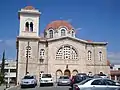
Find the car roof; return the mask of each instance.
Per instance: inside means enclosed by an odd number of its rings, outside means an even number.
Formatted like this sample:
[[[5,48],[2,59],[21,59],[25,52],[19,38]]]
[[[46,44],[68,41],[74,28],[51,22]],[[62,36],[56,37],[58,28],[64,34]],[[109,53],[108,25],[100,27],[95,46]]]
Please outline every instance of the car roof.
[[[66,75],[62,75],[64,76],[59,76],[62,77],[70,77]]]
[[[76,75],[88,75],[85,73],[79,73]]]

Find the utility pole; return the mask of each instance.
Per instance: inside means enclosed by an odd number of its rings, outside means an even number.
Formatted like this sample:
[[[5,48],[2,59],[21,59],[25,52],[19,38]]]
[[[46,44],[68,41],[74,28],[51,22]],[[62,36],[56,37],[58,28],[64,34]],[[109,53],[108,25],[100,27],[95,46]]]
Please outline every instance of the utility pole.
[[[26,71],[25,75],[27,75],[28,71],[28,60],[30,56],[29,55],[31,48],[29,45],[29,40],[26,48],[27,52],[26,50]]]

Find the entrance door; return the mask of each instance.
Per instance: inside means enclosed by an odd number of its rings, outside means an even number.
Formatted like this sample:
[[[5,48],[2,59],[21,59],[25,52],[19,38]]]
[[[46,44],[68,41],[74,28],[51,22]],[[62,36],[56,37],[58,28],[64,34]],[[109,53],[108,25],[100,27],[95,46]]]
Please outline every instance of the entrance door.
[[[73,70],[72,73],[73,77],[74,76],[79,72],[77,70]]]
[[[68,69],[67,68],[64,72],[64,75],[71,76],[70,70]]]
[[[63,75],[61,74],[63,74],[61,70],[60,69],[56,71],[56,82],[57,82],[59,77]]]

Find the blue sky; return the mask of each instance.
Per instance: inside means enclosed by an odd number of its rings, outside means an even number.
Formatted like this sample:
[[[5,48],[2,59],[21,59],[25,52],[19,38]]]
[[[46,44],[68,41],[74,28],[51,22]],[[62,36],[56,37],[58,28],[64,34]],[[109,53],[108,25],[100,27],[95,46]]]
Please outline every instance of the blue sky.
[[[103,41],[108,42],[107,50],[108,54],[108,59],[113,63],[120,63],[120,44],[119,40],[120,28],[120,0],[9,0],[1,0],[0,3],[0,32],[0,58],[1,60],[3,50],[5,49],[6,51],[6,58],[9,59],[16,59],[16,47],[15,43],[17,34],[18,36],[19,29],[18,10],[28,5],[31,5],[40,10],[42,14],[41,13],[40,20],[40,33],[43,33],[44,29],[48,23],[52,22],[50,21],[62,19],[60,20],[65,20],[69,21],[72,25],[77,31],[77,37],[82,39],[96,41]]]

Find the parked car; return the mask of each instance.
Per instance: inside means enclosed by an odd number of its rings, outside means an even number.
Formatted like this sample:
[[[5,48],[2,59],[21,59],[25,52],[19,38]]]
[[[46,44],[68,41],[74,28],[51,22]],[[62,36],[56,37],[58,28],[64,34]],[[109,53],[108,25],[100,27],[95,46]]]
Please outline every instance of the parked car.
[[[31,75],[26,75],[26,77],[25,75],[23,79],[22,79],[20,84],[21,88],[26,87],[26,86],[29,87],[35,87],[37,84],[37,80],[35,76]]]
[[[85,75],[74,75],[76,76],[72,76],[71,81],[71,82],[70,86],[73,87],[73,84],[82,82],[84,80],[90,78],[89,76]]]
[[[53,81],[52,76],[51,74],[41,74],[40,81],[40,86],[49,85],[53,86],[54,85]]]
[[[58,86],[65,85],[70,85],[70,81],[71,83],[69,76],[60,76],[57,83]]]
[[[108,76],[104,74],[96,74],[95,73],[94,78],[108,78]]]
[[[86,73],[78,73],[77,75],[82,76],[80,77],[84,76],[88,76],[87,75]]]
[[[79,83],[73,85],[73,90],[120,90],[117,88],[120,88],[120,87],[117,83],[112,80],[104,78],[96,78],[92,79],[91,78],[87,79]]]

